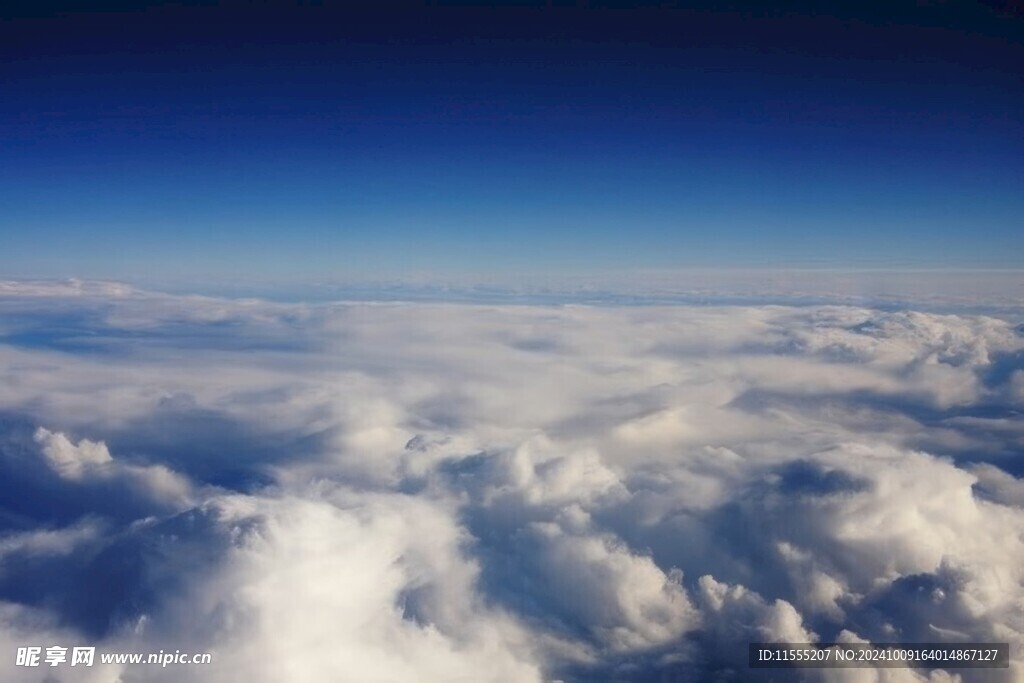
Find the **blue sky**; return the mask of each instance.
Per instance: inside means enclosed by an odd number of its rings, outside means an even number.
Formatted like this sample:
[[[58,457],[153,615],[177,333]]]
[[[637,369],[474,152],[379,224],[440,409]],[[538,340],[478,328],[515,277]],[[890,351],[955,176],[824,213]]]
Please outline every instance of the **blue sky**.
[[[936,8],[899,3],[867,15],[853,5],[827,16],[805,3],[767,10],[737,2],[731,10],[605,6],[543,8],[520,2],[499,7],[398,4],[355,10],[353,4],[254,10],[223,6],[103,5],[106,11],[72,12],[52,3],[8,10],[1,25],[3,100],[0,104],[0,275],[19,277],[330,279],[476,272],[765,267],[1017,268],[1024,265],[1024,158],[1022,17],[956,1]]]

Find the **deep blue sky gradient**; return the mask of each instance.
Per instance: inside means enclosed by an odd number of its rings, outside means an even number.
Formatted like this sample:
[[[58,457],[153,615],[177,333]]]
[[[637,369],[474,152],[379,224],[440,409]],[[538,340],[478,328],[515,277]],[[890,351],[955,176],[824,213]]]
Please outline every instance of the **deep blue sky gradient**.
[[[328,278],[414,273],[710,267],[1024,267],[1024,16],[1012,7],[971,2],[894,3],[867,12],[857,3],[806,3],[769,8],[763,3],[545,6],[541,3],[387,3],[299,5],[92,3],[88,13],[55,3],[5,4],[0,23],[0,276]]]

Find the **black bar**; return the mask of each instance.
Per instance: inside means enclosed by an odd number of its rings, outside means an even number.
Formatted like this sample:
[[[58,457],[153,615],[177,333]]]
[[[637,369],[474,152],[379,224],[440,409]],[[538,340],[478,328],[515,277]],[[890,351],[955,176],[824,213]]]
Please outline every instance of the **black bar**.
[[[910,668],[933,669],[970,668],[1009,668],[1009,643],[988,642],[943,643],[829,643],[749,643],[748,664],[750,668]]]

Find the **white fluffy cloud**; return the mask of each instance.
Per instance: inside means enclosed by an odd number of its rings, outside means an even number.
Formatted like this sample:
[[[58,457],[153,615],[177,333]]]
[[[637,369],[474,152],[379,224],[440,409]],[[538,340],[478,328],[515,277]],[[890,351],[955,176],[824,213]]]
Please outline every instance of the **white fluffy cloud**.
[[[108,481],[176,507],[185,507],[191,502],[191,485],[186,479],[161,464],[138,466],[115,461],[105,443],[81,439],[76,445],[63,434],[38,427],[33,436],[47,465],[61,478],[76,483],[86,483],[98,481]]]
[[[1011,642],[1014,666],[983,679],[974,671],[959,672],[964,680],[1015,680],[1024,674],[1024,531],[1021,409],[1024,339],[1011,323],[993,318],[833,306],[685,307],[490,306],[419,303],[294,305],[152,294],[112,285],[34,283],[0,289],[0,475],[13,484],[0,491],[0,642],[12,659],[16,644],[95,644],[103,651],[209,650],[216,663],[188,669],[189,680],[518,681],[559,679],[754,676],[740,661],[749,640],[990,640]],[[819,671],[821,681],[946,680],[937,671]],[[181,680],[181,669],[125,665],[108,674],[124,681]]]

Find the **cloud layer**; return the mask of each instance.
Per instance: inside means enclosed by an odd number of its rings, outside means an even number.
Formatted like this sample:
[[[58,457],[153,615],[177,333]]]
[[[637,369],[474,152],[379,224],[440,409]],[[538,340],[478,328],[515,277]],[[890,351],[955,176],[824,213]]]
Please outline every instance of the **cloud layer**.
[[[211,651],[214,664],[187,668],[188,680],[476,681],[753,679],[744,662],[750,640],[1010,641],[1010,670],[960,672],[963,680],[1010,681],[1024,678],[1024,338],[1011,320],[836,306],[499,306],[416,303],[287,304],[153,294],[111,284],[5,285],[0,291],[0,655],[4,681],[38,680],[42,670],[13,667],[17,646],[93,644],[103,651]],[[61,680],[181,681],[183,666],[112,665],[47,671]],[[811,671],[809,681],[954,681],[941,671]]]

